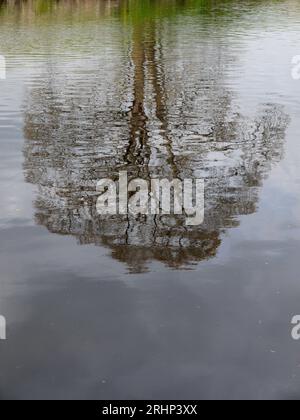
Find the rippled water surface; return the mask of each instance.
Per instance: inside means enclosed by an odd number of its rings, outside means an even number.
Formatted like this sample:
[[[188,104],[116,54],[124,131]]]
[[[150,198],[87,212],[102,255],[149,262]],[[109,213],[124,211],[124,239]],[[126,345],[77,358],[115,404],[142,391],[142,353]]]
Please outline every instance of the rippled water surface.
[[[0,80],[0,313],[7,319],[7,341],[0,341],[0,396],[4,398],[189,399],[212,398],[300,398],[300,343],[291,339],[291,317],[300,313],[299,247],[300,243],[300,128],[299,105],[300,81],[292,78],[292,58],[300,53],[300,3],[296,0],[226,1],[208,0],[40,1],[0,1],[0,54],[6,58],[6,80]],[[186,226],[184,218],[177,216],[97,216],[96,211],[96,182],[102,178],[117,179],[119,171],[127,171],[131,178],[201,178],[205,180],[205,220],[201,226]]]

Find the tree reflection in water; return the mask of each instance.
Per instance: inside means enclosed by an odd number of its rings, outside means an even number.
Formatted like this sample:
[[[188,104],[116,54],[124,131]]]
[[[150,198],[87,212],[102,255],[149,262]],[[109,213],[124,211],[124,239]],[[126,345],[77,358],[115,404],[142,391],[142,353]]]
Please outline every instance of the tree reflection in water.
[[[35,203],[37,223],[46,226],[50,232],[75,236],[81,244],[105,245],[111,249],[113,257],[127,264],[131,272],[147,271],[147,261],[158,260],[174,268],[190,268],[197,262],[215,256],[224,230],[239,225],[238,216],[256,212],[260,184],[270,170],[272,164],[281,158],[286,127],[288,120],[282,109],[274,104],[263,104],[253,120],[245,119],[235,107],[226,79],[227,69],[234,59],[216,37],[203,41],[162,20],[148,19],[132,23],[130,29],[124,31],[115,23],[111,23],[113,36],[95,56],[62,65],[54,56],[44,68],[41,81],[37,87],[31,89],[25,107],[25,130],[24,167],[27,181],[37,185],[38,191]],[[152,177],[204,178],[206,187],[205,222],[202,226],[188,227],[183,216],[97,216],[96,211],[96,182],[102,178],[117,179],[119,170],[127,170],[131,178],[141,177],[148,180]],[[192,23],[188,30],[193,33]]]

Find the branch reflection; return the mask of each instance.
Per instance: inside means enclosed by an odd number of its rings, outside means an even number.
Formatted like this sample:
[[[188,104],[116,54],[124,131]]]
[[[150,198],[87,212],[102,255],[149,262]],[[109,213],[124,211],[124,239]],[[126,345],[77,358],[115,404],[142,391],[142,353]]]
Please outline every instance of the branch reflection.
[[[174,268],[191,268],[195,263],[215,256],[221,241],[222,231],[239,225],[239,216],[255,212],[260,188],[272,165],[282,157],[284,137],[288,119],[281,108],[275,104],[262,104],[252,121],[242,116],[235,105],[226,78],[228,68],[237,57],[233,57],[214,35],[204,40],[191,21],[188,33],[171,22],[151,18],[133,21],[125,30],[121,23],[112,21],[108,32],[104,26],[97,35],[105,41],[95,55],[62,62],[54,57],[48,60],[38,86],[31,88],[25,107],[25,129],[24,168],[27,181],[38,186],[38,193],[35,203],[37,223],[47,227],[50,232],[75,236],[80,244],[104,245],[110,248],[114,258],[125,263],[132,272],[146,271],[151,260],[160,261]],[[204,178],[206,187],[205,223],[198,227],[185,226],[185,218],[180,216],[97,216],[96,211],[96,182],[102,178],[117,179],[120,170],[127,170],[131,178],[141,177],[148,180],[152,177]]]

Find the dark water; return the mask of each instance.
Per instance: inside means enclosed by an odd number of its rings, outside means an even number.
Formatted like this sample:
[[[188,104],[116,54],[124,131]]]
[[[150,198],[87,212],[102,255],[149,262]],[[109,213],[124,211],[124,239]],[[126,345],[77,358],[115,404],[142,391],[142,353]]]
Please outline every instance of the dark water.
[[[300,398],[300,343],[291,339],[291,317],[300,313],[299,247],[300,243],[300,186],[299,104],[300,82],[291,78],[292,57],[300,54],[300,5],[297,0],[257,1],[159,0],[147,1],[48,1],[0,2],[0,54],[7,58],[7,80],[0,80],[0,185],[1,201],[0,224],[0,313],[7,318],[7,341],[0,341],[0,397],[7,398],[185,399],[216,398]],[[206,187],[205,222],[199,227],[187,227],[180,217],[140,216],[98,217],[95,208],[97,180],[105,177],[116,178],[120,170],[126,170],[131,177],[153,177],[204,178]]]

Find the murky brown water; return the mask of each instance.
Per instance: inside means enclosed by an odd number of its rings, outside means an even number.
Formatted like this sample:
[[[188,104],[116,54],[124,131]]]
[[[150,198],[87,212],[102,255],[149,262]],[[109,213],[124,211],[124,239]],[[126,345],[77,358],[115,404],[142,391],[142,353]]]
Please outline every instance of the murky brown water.
[[[0,220],[0,314],[5,315],[8,324],[7,341],[0,341],[0,393],[3,398],[182,398],[298,398],[300,393],[300,343],[291,339],[291,317],[300,313],[299,253],[300,201],[299,93],[300,82],[291,77],[292,57],[299,54],[300,6],[297,0],[259,1],[100,1],[38,1],[0,2],[0,55],[6,56],[7,80],[0,80],[0,180],[1,205]],[[96,213],[96,182],[102,178],[117,179],[120,170],[127,170],[130,177],[201,178],[205,180],[205,222],[200,226],[186,226],[184,217],[144,216],[99,217]]]

